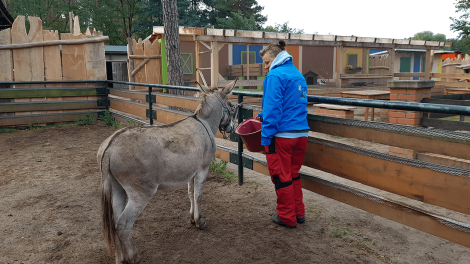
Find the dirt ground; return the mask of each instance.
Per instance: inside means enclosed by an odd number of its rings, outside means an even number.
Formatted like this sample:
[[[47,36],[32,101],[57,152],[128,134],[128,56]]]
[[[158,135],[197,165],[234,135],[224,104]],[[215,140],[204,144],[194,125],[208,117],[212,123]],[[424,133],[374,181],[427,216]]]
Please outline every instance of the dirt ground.
[[[270,216],[275,210],[275,193],[268,177],[246,170],[245,184],[241,186],[226,181],[211,172],[205,185],[202,212],[208,224],[208,229],[197,230],[189,221],[189,201],[186,188],[158,192],[134,225],[133,234],[144,263],[470,263],[470,249],[407,227],[313,193],[305,191],[306,223],[292,230],[274,225],[270,220]],[[96,153],[101,142],[116,130],[99,124],[89,126],[40,129],[9,134],[0,134],[0,232],[0,264],[13,263],[114,263],[107,253],[100,227],[100,217],[99,191],[100,175],[96,160]],[[228,171],[236,171],[236,166],[229,164]]]

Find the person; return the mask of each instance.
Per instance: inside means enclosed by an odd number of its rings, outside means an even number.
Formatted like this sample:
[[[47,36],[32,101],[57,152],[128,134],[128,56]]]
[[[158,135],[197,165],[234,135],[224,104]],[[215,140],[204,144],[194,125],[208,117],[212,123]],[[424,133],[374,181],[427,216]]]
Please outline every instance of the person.
[[[262,122],[261,143],[265,148],[268,167],[277,196],[276,214],[272,214],[272,221],[276,224],[290,228],[295,228],[298,223],[305,223],[305,209],[299,173],[306,151],[309,127],[307,120],[307,85],[303,76],[294,65],[292,57],[285,49],[286,43],[282,40],[277,43],[272,44],[260,51],[260,55],[263,59],[263,63],[268,73],[263,82],[263,98],[262,103],[263,111],[256,117]]]

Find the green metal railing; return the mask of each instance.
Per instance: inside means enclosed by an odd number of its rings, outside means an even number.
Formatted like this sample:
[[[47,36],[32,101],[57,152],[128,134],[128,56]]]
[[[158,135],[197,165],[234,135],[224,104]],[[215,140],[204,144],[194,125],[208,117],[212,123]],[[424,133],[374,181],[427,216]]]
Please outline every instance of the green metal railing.
[[[308,102],[335,104],[340,105],[347,105],[387,109],[402,110],[426,112],[470,116],[470,107],[464,106],[452,105],[434,104],[420,103],[402,102],[378,100],[357,99],[317,96],[308,96]],[[199,89],[194,87],[168,85],[141,83],[116,81],[98,80],[86,81],[38,81],[16,82],[0,82],[1,86],[11,85],[34,84],[66,84],[71,83],[75,84],[86,83],[99,83],[107,86],[109,84],[119,84],[148,87],[148,94],[150,98],[154,88],[172,89],[186,91],[199,91]],[[243,143],[240,137],[238,137],[238,165],[239,185],[243,184]],[[239,104],[243,103],[244,96],[255,97],[261,98],[264,94],[261,92],[239,91],[233,91],[232,95],[237,95]],[[149,99],[150,125],[153,125],[153,117],[152,115],[153,101]],[[238,123],[243,123],[242,107],[239,108]],[[36,88],[39,89],[47,89],[45,88]]]

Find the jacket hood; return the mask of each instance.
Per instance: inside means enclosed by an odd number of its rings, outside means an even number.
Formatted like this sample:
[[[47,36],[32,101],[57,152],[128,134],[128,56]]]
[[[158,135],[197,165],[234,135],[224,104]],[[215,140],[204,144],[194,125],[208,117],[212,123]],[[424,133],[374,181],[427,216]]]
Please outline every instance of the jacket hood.
[[[293,57],[286,51],[282,51],[282,52],[278,54],[272,63],[269,70],[270,71],[277,67],[282,65],[289,61],[292,61]]]

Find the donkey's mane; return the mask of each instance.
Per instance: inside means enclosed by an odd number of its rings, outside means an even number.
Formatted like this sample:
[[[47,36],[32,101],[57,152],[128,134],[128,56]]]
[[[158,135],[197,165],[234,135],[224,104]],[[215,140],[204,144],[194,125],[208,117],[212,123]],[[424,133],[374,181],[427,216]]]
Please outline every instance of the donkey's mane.
[[[210,88],[207,93],[203,93],[202,96],[201,104],[199,105],[194,113],[194,114],[199,115],[204,118],[207,118],[210,113],[207,109],[206,105],[207,105],[206,97],[208,94],[212,94],[218,92],[219,92],[219,94],[224,100],[226,97],[226,95],[224,93],[220,92],[218,88]]]

